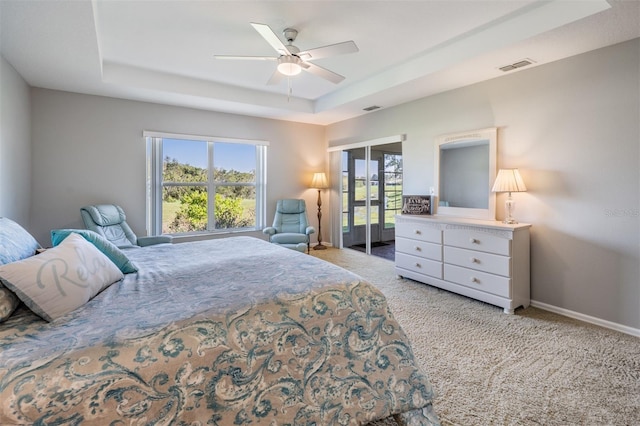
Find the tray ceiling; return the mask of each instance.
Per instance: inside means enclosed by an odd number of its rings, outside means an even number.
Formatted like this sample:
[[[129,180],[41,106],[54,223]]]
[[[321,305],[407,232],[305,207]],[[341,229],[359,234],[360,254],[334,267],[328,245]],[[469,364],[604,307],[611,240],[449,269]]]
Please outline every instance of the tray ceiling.
[[[26,1],[4,0],[0,4],[2,54],[31,86],[318,124],[328,124],[367,113],[364,108],[376,105],[384,108],[506,74],[498,68],[529,58],[533,63],[512,73],[640,36],[640,3],[635,1],[573,0],[539,1],[205,1]],[[290,26],[300,31],[294,44],[303,50],[353,39],[360,49],[357,53],[321,59],[314,62],[347,77],[337,85],[305,72],[272,86],[266,84],[277,64],[270,61],[232,61],[215,59],[213,54],[232,55],[274,56],[274,49],[251,27],[250,21],[269,25],[283,41],[282,30]]]

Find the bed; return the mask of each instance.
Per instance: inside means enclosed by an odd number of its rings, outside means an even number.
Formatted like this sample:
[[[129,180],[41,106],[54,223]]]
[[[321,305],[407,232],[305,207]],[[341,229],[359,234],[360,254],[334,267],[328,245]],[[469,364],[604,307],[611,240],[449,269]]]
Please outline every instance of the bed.
[[[127,273],[74,310],[46,322],[23,302],[0,325],[0,424],[90,424],[333,425],[357,425],[392,416],[406,424],[425,425],[439,424],[432,407],[433,392],[426,375],[417,367],[409,341],[387,306],[385,298],[375,287],[350,272],[316,258],[249,237],[232,237],[222,239],[121,250],[137,272]],[[0,266],[0,276],[6,289],[14,290],[4,268],[32,258]]]

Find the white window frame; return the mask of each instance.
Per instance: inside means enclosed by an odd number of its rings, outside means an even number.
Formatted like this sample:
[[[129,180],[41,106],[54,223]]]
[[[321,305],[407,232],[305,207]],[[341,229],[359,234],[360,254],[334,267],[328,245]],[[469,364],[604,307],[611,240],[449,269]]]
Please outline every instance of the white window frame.
[[[213,173],[214,143],[231,143],[256,146],[256,183],[233,183],[233,186],[255,186],[256,200],[256,221],[255,228],[215,229],[215,218],[213,214],[208,215],[208,221],[207,230],[190,233],[184,235],[208,233],[225,233],[252,230],[260,230],[265,227],[266,219],[267,180],[266,176],[268,141],[260,140],[227,138],[210,136],[193,135],[150,131],[144,131],[143,136],[146,140],[146,221],[147,235],[154,236],[162,234],[162,196],[163,182],[162,178],[163,164],[162,139],[178,139],[207,142],[208,168],[209,172],[208,181],[205,185],[213,196],[208,196],[208,211],[213,213],[215,200],[215,187],[220,186],[227,186],[227,184],[214,182]],[[188,186],[195,186],[189,182]]]

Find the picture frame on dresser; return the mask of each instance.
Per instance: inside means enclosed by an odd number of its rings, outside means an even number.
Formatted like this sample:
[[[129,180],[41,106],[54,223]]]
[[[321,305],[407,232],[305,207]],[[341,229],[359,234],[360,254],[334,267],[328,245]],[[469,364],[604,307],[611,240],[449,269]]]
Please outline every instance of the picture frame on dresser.
[[[402,195],[402,208],[401,210],[402,214],[417,215],[432,215],[432,197],[429,195]]]

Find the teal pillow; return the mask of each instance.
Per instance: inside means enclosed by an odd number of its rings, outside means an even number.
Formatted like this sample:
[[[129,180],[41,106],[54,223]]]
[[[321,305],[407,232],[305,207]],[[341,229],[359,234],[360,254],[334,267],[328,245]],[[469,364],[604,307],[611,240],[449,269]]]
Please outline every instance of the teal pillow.
[[[119,248],[109,241],[95,232],[90,230],[76,229],[59,229],[51,231],[51,238],[53,246],[56,246],[62,242],[69,234],[74,233],[81,235],[85,239],[90,242],[104,254],[124,273],[134,273],[138,271],[137,268]]]

